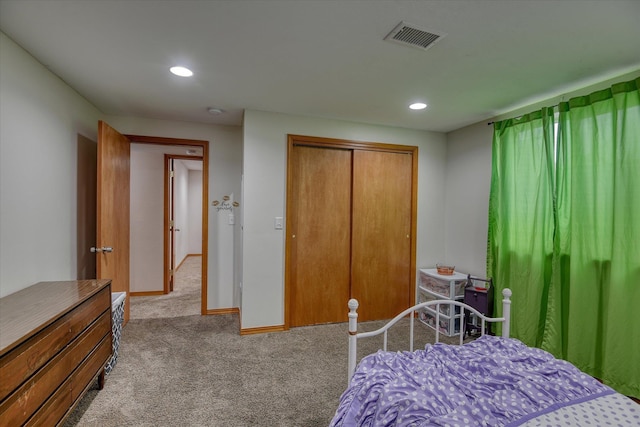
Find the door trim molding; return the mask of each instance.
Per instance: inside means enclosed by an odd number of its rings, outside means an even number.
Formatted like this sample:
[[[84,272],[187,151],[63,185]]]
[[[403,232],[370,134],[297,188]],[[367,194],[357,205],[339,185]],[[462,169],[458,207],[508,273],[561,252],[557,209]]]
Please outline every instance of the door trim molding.
[[[170,226],[170,219],[175,216],[173,210],[174,198],[174,188],[169,189],[170,183],[170,164],[171,160],[194,160],[203,161],[203,170],[204,166],[203,157],[195,156],[168,154],[164,153],[164,219],[163,223],[164,227],[164,288],[164,294],[168,294],[174,290],[174,284],[171,280],[171,276],[169,271],[175,262],[175,254],[171,254],[171,249],[169,244],[170,234],[176,228]],[[177,271],[182,264],[186,259],[186,257],[172,270]],[[171,239],[171,244],[174,245],[175,233]],[[187,254],[187,257],[191,255]]]
[[[417,218],[418,153],[418,146],[397,145],[386,143],[348,140],[291,134],[287,134],[287,141],[286,200],[285,204],[286,214],[285,224],[290,224],[292,220],[290,216],[292,209],[293,170],[292,155],[294,146],[305,146],[351,150],[379,151],[401,153],[412,154],[411,228],[410,245],[410,284],[416,284],[416,257],[417,235]],[[291,235],[285,228],[285,260],[284,283],[284,330],[289,330],[290,326],[291,270],[292,255],[291,251],[292,241]],[[415,304],[415,289],[410,290],[410,306]],[[347,313],[347,301],[345,301],[345,313]]]
[[[173,216],[173,183],[171,174],[172,170],[171,158],[169,154],[164,154],[164,192],[163,207],[164,211],[163,220],[163,294],[169,294],[173,289],[170,270],[173,268],[173,249],[171,248],[174,244],[175,235],[171,236],[172,228],[170,225],[170,220]]]
[[[124,135],[129,139],[130,143],[136,143],[158,145],[184,146],[201,147],[203,151],[202,158],[203,165],[202,184],[202,253],[201,274],[202,278],[201,291],[201,314],[206,316],[207,312],[208,284],[208,216],[209,154],[209,141],[174,138],[134,135]],[[189,156],[190,160],[197,157]]]

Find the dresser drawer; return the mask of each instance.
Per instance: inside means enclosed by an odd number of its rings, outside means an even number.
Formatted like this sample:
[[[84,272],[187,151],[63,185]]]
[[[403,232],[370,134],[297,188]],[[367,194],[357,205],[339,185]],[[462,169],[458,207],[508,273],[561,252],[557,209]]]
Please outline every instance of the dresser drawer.
[[[442,297],[435,294],[419,286],[418,291],[418,303],[434,301],[435,300],[441,300],[442,302]],[[459,306],[454,306],[450,304],[443,303],[439,305],[439,309],[440,313],[450,317],[452,314],[459,314],[461,309]],[[436,305],[429,307],[435,311],[437,310]]]
[[[436,269],[419,269],[419,286],[436,294],[441,298],[438,299],[454,299],[457,297],[462,297],[464,294],[465,285],[467,284],[467,276],[458,272],[448,276],[438,274]]]
[[[111,306],[111,296],[110,289],[106,287],[84,302],[79,306],[47,327],[43,332],[34,336],[13,350],[0,360],[0,402],[4,399],[66,346],[101,314]]]
[[[21,425],[31,417],[47,398],[57,390],[83,361],[100,343],[106,340],[111,346],[111,311],[108,309],[101,314],[99,318],[59,353],[24,383],[0,404],[0,417],[3,425]]]
[[[49,426],[56,425],[57,421],[61,419],[73,409],[73,404],[83,393],[90,385],[95,376],[95,373],[104,365],[111,355],[111,340],[108,336],[104,338],[86,359],[55,393],[28,421],[24,426]]]

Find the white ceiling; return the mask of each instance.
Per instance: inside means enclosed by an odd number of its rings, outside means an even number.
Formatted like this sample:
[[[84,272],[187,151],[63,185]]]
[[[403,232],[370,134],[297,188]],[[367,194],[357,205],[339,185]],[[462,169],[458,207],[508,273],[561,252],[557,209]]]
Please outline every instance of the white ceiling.
[[[0,0],[0,29],[106,114],[240,125],[245,108],[436,131],[450,131],[580,87],[640,69],[640,0],[440,0],[234,0]],[[425,51],[382,40],[401,20],[447,36]],[[176,63],[188,66],[196,73],[190,80],[170,75],[167,69]],[[409,111],[406,105],[419,99],[430,105],[422,112]],[[215,117],[207,112],[209,106],[227,111]]]

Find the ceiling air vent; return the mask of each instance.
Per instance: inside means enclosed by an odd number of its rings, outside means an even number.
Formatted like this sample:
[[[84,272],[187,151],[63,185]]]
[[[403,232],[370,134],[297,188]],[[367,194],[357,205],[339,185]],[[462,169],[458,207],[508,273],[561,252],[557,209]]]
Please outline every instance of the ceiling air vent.
[[[408,46],[426,50],[447,34],[437,34],[407,23],[403,21],[394,28],[385,38],[385,40]]]

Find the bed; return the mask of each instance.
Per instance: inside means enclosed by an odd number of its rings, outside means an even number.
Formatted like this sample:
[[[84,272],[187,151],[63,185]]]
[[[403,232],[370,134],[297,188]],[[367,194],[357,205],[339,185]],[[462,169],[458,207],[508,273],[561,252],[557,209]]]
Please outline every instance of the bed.
[[[516,339],[509,338],[511,291],[507,289],[503,290],[502,318],[489,318],[461,302],[453,302],[449,300],[424,302],[407,309],[376,331],[358,333],[357,320],[358,301],[349,300],[349,332],[348,387],[341,396],[339,405],[331,422],[330,427],[369,426],[624,426],[640,426],[640,405],[579,370],[568,362],[554,358],[551,354],[539,349],[528,347]],[[458,346],[439,343],[439,331],[435,330],[435,343],[426,345],[424,349],[413,351],[415,313],[428,306],[435,306],[436,313],[440,313],[439,304],[460,305],[462,317],[465,309],[476,316],[481,325],[479,338],[463,344],[464,333],[460,334]],[[387,336],[390,327],[409,315],[409,351],[397,352],[387,351]],[[358,340],[383,334],[383,349],[364,357],[356,367],[357,344]],[[486,323],[502,323],[502,336],[484,334]]]

